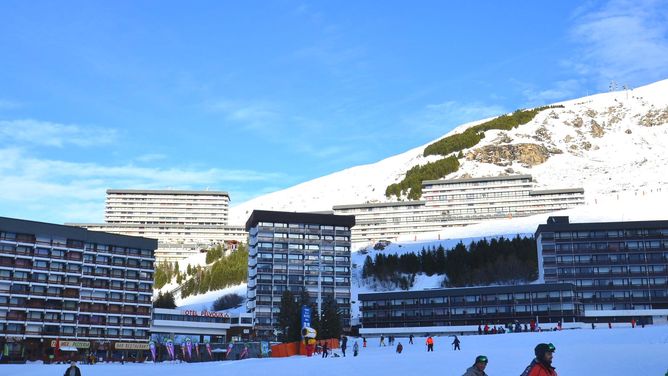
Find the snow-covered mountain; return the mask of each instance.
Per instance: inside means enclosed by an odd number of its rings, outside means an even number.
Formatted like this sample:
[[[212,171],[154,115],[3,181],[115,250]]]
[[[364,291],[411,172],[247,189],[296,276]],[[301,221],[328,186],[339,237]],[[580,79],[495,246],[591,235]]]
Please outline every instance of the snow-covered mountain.
[[[594,202],[624,192],[649,192],[668,187],[665,171],[668,164],[668,79],[635,89],[605,93],[557,103],[564,107],[544,110],[531,121],[510,131],[489,130],[479,144],[464,151],[465,158],[460,159],[461,169],[445,178],[495,176],[503,174],[525,173],[533,175],[539,186],[554,188],[583,187],[587,201]],[[331,210],[333,205],[387,200],[384,194],[387,185],[400,181],[411,167],[440,159],[440,156],[423,157],[424,145],[371,164],[350,168],[250,200],[231,209],[230,223],[242,224],[254,209],[297,211],[312,211]],[[487,119],[460,125],[443,137],[458,133]]]

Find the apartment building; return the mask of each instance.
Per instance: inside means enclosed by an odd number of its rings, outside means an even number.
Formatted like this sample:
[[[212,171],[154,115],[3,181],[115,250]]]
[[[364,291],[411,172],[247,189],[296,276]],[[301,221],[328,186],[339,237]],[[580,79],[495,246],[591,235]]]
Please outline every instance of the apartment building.
[[[575,285],[579,296],[584,306],[584,319],[588,321],[620,321],[643,320],[648,323],[668,323],[668,220],[656,221],[606,222],[596,223],[571,223],[568,217],[549,217],[547,224],[539,225],[536,234],[539,263],[539,277],[547,283],[571,283]]]
[[[156,253],[157,261],[176,261],[197,253],[203,248],[227,242],[240,242],[246,240],[247,234],[242,226],[232,226],[228,224],[229,202],[229,193],[220,191],[149,190],[109,189],[106,196],[105,223],[100,224],[90,223],[77,223],[69,224],[93,230],[153,238],[158,239],[159,244]]]
[[[357,218],[352,237],[353,242],[374,242],[380,240],[396,240],[400,237],[439,231],[445,227],[469,225],[492,219],[521,217],[561,210],[584,204],[584,190],[580,188],[564,189],[537,189],[530,174],[497,177],[431,180],[423,182],[422,197],[420,201],[409,201],[344,205],[333,206],[334,214],[353,215]]]
[[[253,314],[256,333],[260,338],[273,338],[273,331],[276,327],[283,292],[288,290],[297,295],[306,290],[319,307],[326,295],[335,299],[342,313],[344,328],[350,328],[350,307],[351,261],[350,244],[351,229],[355,224],[355,217],[326,214],[285,212],[254,210],[246,224],[246,229],[249,233],[249,251],[248,296],[247,311]]]
[[[536,190],[533,180],[531,175],[512,175],[487,178],[477,178],[430,180],[422,182],[423,190],[422,198],[426,203],[426,207],[434,211],[439,222],[455,225],[463,225],[475,223],[488,219],[520,217],[561,210],[584,204],[584,190],[580,188],[564,189]]]
[[[435,333],[447,331],[446,327],[459,327],[458,331],[470,331],[478,325],[504,325],[517,322],[524,323],[536,320],[540,323],[572,322],[582,314],[582,308],[576,297],[574,285],[566,283],[524,285],[437,289],[359,294],[358,298],[361,304],[361,334],[418,333],[430,332]]]
[[[157,247],[157,240],[98,232],[75,227],[0,217],[0,341],[7,344],[10,360],[42,360],[58,351],[55,346],[72,351],[71,355],[86,353],[103,355],[122,348],[133,348],[140,342],[147,343],[149,336],[154,265],[154,252]]]

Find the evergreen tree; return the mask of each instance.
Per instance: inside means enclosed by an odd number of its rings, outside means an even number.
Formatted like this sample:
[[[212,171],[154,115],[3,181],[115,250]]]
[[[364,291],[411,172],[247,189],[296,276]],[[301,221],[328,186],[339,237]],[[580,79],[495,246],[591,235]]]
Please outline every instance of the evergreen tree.
[[[342,333],[341,315],[336,300],[331,296],[327,295],[323,301],[322,314],[320,325],[321,332],[320,337],[321,339],[339,338]]]
[[[281,339],[285,342],[290,342],[299,341],[301,338],[301,328],[299,324],[295,319],[299,320],[300,314],[298,310],[298,305],[293,294],[288,289],[282,293],[281,299],[280,310],[276,326],[276,329],[282,333]]]

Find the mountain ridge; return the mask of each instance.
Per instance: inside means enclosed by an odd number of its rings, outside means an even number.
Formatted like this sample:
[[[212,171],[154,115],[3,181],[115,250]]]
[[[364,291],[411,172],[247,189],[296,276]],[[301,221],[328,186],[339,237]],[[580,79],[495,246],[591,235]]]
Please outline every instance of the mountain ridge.
[[[474,146],[463,150],[460,169],[444,178],[492,176],[514,174],[532,174],[539,187],[552,188],[568,188],[583,187],[588,202],[622,191],[638,191],[659,189],[668,185],[659,173],[668,163],[668,115],[668,80],[662,80],[636,89],[603,93],[554,103],[549,106],[564,106],[541,111],[529,122],[510,130],[487,130],[483,139]],[[425,148],[436,141],[496,118],[492,117],[463,124],[430,142],[376,162],[352,167],[261,196],[233,207],[230,211],[230,223],[243,224],[253,209],[296,211],[329,211],[334,205],[370,202],[397,201],[384,197],[387,186],[400,181],[411,167],[441,160],[444,156],[424,155]]]

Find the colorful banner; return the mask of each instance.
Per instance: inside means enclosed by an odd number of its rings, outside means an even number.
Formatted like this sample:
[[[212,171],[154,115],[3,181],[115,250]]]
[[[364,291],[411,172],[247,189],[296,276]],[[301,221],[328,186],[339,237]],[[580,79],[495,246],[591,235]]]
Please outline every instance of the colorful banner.
[[[207,351],[211,360],[213,359],[211,347],[210,343],[208,341],[205,343],[206,349]]]
[[[185,344],[189,359],[192,359],[192,342],[190,338],[186,338],[186,344]]]
[[[153,361],[155,362],[156,360],[156,346],[154,341],[150,341],[149,344],[149,348],[151,352]]]

